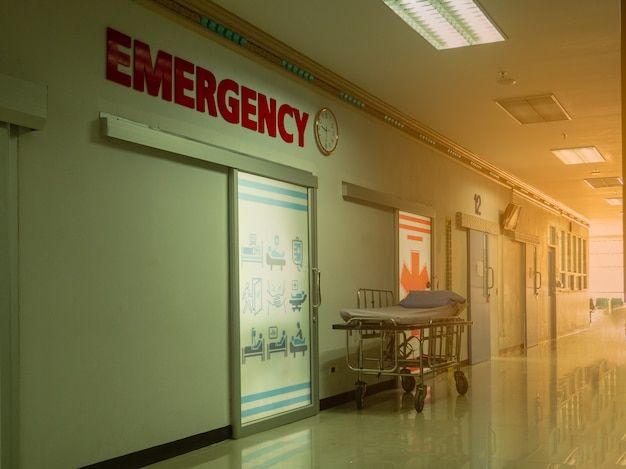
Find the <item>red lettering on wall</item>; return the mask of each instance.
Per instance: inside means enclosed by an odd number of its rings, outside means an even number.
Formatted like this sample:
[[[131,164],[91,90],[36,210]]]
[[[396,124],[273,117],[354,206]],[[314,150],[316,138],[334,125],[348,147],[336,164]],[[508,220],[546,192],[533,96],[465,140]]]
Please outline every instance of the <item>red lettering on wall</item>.
[[[133,86],[135,90],[143,92],[145,86],[149,95],[158,96],[160,88],[162,100],[172,101],[172,55],[161,51],[158,52],[155,65],[153,67],[149,45],[135,39],[134,47]]]
[[[130,59],[130,54],[121,51],[120,47],[131,49],[131,37],[126,35],[111,28],[107,28],[106,73],[106,78],[127,87],[131,87],[131,76],[119,70],[119,66],[129,67],[131,62]]]
[[[309,116],[309,114],[304,111],[301,115],[299,110],[294,108],[295,120],[298,133],[298,145],[303,148],[304,144],[304,135]]]
[[[184,59],[160,50],[156,54],[156,60],[152,60],[151,49],[149,45],[111,28],[106,28],[106,79],[141,92],[146,92],[152,96],[161,96],[162,99],[216,117],[220,117],[225,121],[274,138],[279,134],[282,140],[288,143],[294,143],[297,134],[297,145],[304,147],[305,133],[309,118],[309,114],[287,104],[279,104],[277,100],[249,87],[241,85],[233,79],[218,80],[212,72]]]
[[[178,57],[175,57],[174,62],[174,98],[175,102],[190,109],[194,109],[194,99],[185,94],[185,90],[189,90],[193,91],[194,85],[194,81],[186,76],[185,73],[193,74],[195,66],[192,63]]]
[[[257,107],[250,101],[256,101],[257,96],[257,92],[247,87],[242,86],[241,91],[241,120],[242,126],[251,130],[256,131],[257,129],[257,122],[249,118],[252,115],[256,115]]]
[[[277,124],[276,101],[274,98],[270,98],[268,103],[267,97],[263,93],[258,93],[258,133],[264,133],[266,128],[268,135],[275,138],[277,134]]]
[[[234,81],[230,79],[225,79],[219,83],[217,91],[217,101],[219,112],[226,121],[232,124],[239,124],[239,104],[236,97],[239,93],[239,85]],[[227,96],[228,92],[234,93],[234,96]]]
[[[283,140],[288,143],[293,143],[293,134],[288,132],[285,126],[285,116],[287,115],[293,117],[293,109],[288,104],[284,104],[279,107],[278,113],[278,117],[277,122],[280,135]]]
[[[217,117],[217,110],[215,100],[215,94],[217,86],[216,79],[213,73],[199,66],[196,69],[196,109],[200,112],[205,112],[205,104],[208,109],[208,113],[212,116]]]

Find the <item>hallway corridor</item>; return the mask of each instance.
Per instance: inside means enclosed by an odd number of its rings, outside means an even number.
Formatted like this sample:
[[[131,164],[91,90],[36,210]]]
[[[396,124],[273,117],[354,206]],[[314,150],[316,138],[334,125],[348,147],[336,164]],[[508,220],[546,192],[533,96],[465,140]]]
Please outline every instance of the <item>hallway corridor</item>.
[[[350,403],[324,411],[312,418],[239,440],[231,440],[152,466],[159,469],[265,467],[298,468],[517,468],[610,468],[626,466],[626,310],[611,313],[595,312],[590,330],[562,338],[555,343],[545,343],[531,349],[526,357],[502,357],[468,368],[471,389],[465,397],[457,396],[454,386],[445,373],[430,383],[431,391],[422,415],[414,413],[412,396],[395,390],[366,397],[366,407],[360,412]]]

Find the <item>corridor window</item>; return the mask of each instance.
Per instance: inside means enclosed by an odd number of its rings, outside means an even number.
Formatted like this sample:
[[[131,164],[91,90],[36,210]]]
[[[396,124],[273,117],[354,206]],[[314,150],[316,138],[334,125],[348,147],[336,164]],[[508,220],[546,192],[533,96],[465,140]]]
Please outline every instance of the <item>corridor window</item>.
[[[586,239],[571,232],[560,231],[560,239],[555,242],[560,251],[560,274],[558,278],[561,288],[569,290],[578,291],[586,290],[588,287],[588,271],[587,248],[588,244]]]

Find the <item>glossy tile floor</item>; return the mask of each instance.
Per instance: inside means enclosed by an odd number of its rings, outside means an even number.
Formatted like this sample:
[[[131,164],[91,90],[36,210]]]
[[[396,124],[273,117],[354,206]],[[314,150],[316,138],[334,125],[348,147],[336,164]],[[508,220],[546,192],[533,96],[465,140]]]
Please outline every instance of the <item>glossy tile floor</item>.
[[[350,403],[324,411],[312,418],[239,440],[230,440],[151,466],[159,469],[266,467],[293,468],[551,468],[626,468],[626,314],[623,310],[610,314],[595,312],[590,330],[535,347],[525,356],[496,358],[465,370],[470,382],[470,388],[466,396],[459,397],[452,382],[445,373],[430,382],[430,392],[423,413],[416,414],[412,395],[395,390],[366,397],[365,409],[359,411]]]

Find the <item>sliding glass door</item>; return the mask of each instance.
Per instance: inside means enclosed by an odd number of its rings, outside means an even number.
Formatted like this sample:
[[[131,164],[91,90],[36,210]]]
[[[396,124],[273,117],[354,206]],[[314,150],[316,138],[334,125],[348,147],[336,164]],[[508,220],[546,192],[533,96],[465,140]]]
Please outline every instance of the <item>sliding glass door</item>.
[[[230,237],[237,243],[233,266],[236,273],[233,288],[237,293],[233,307],[233,319],[237,326],[233,331],[233,353],[237,404],[233,404],[234,417],[233,428],[236,437],[310,415],[317,411],[317,387],[315,383],[316,331],[314,322],[319,295],[319,286],[312,246],[314,229],[313,204],[314,192],[312,188],[234,170],[233,184],[234,222],[235,233]]]

